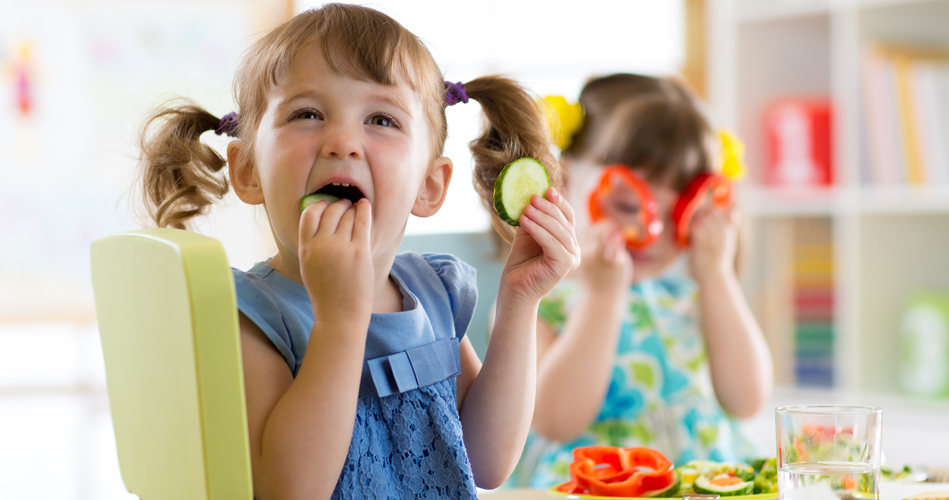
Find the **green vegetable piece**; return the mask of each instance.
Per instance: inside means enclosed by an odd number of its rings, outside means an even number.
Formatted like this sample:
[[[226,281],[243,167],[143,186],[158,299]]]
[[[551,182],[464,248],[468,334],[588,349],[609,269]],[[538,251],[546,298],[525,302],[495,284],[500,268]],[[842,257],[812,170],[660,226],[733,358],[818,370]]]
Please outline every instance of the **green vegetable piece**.
[[[737,463],[739,464],[735,464],[733,468],[730,468],[735,476],[745,481],[751,481],[755,478],[755,473],[752,467],[745,464]]]
[[[495,183],[494,190],[495,207],[501,220],[512,226],[519,226],[518,219],[534,193],[543,197],[550,185],[550,180],[548,172],[540,162],[532,158],[521,158],[507,165],[500,173]]]
[[[756,473],[761,471],[762,468],[768,459],[766,458],[756,458],[749,461],[749,465],[753,468]]]
[[[308,206],[319,201],[326,200],[330,204],[336,202],[341,198],[332,195],[321,193],[314,193],[304,197],[301,202],[301,212]]]

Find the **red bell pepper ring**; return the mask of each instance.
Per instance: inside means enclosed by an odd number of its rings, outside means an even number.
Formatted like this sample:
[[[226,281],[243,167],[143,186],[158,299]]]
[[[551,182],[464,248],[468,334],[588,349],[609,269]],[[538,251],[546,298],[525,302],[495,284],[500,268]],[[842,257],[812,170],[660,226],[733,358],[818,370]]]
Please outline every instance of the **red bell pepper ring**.
[[[641,227],[632,224],[621,227],[620,230],[626,242],[627,247],[636,250],[644,248],[656,240],[660,235],[663,229],[663,225],[658,215],[658,205],[648,184],[628,166],[620,164],[616,164],[605,167],[597,188],[590,194],[588,203],[591,220],[595,223],[606,215],[603,209],[603,200],[617,188],[625,187],[633,191],[639,198],[641,205],[638,216]]]
[[[608,446],[586,446],[573,449],[574,460],[569,469],[572,481],[577,486],[594,495],[632,497],[638,497],[648,492],[667,489],[674,482],[675,474],[672,461],[660,452],[649,447],[638,447],[624,448]]]
[[[676,230],[676,240],[681,247],[689,246],[691,221],[696,211],[707,201],[713,205],[725,209],[730,208],[733,202],[734,192],[732,184],[723,176],[718,174],[702,173],[693,178],[682,193],[677,201],[673,210],[673,219]]]

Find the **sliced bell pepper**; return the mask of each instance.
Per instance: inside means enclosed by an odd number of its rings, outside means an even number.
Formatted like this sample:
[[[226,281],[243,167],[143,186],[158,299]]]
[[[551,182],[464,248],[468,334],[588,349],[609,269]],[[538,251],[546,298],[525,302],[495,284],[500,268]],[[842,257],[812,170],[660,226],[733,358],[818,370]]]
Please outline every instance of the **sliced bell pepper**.
[[[672,461],[660,452],[651,448],[643,447],[624,448],[608,446],[586,446],[573,449],[574,460],[569,468],[572,481],[575,485],[594,495],[611,496],[638,497],[647,492],[664,490],[674,483],[675,474]]]
[[[603,218],[606,214],[603,208],[603,202],[614,190],[625,187],[633,191],[640,200],[641,206],[637,216],[640,224],[629,224],[619,228],[626,242],[627,247],[634,249],[643,249],[658,238],[663,229],[663,224],[658,215],[658,205],[648,184],[628,166],[620,164],[616,164],[605,167],[597,187],[590,195],[588,201],[588,206],[592,222],[596,222]]]
[[[689,238],[691,222],[696,211],[707,202],[724,209],[730,208],[733,201],[733,187],[726,177],[718,174],[703,173],[695,176],[682,193],[676,203],[672,213],[676,231],[676,240],[681,247],[689,246]]]

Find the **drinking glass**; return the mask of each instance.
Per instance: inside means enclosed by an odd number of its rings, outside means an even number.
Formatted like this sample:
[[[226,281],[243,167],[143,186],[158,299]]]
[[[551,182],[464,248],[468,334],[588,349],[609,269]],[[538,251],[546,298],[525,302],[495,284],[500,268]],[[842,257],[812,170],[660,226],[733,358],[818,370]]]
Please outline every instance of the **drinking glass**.
[[[881,430],[882,410],[878,408],[857,406],[821,405],[780,406],[776,411],[776,423],[778,479],[778,492],[780,500],[879,500]]]

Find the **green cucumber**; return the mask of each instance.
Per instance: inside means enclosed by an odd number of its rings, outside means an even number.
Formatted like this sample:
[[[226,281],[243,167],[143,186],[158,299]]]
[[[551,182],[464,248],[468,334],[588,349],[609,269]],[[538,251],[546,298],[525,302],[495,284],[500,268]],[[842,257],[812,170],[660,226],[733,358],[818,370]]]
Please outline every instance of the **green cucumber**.
[[[329,205],[341,199],[332,195],[320,193],[316,193],[305,196],[302,200],[301,203],[301,212],[308,206],[319,201],[326,200]]]
[[[501,220],[512,226],[519,226],[518,219],[534,193],[543,197],[550,186],[550,180],[548,172],[540,162],[532,158],[521,158],[505,166],[497,178],[494,188],[494,195],[495,207]]]
[[[752,494],[754,489],[754,485],[753,481],[741,481],[733,485],[725,486],[711,484],[716,478],[709,478],[704,475],[700,475],[693,484],[693,488],[696,493],[703,494],[717,494],[723,497],[730,496],[739,496]],[[733,476],[727,476],[736,479],[740,479]]]

